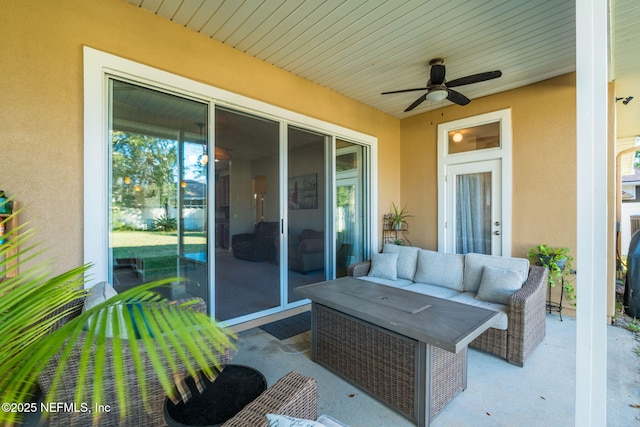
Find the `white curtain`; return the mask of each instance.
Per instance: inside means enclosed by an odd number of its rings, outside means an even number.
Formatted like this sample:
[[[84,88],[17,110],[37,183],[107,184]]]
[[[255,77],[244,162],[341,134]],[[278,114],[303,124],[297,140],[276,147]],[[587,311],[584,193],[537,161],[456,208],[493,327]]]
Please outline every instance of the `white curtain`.
[[[456,188],[457,193],[456,202],[456,250],[458,254],[474,253],[491,254],[491,172],[484,173],[457,175]]]

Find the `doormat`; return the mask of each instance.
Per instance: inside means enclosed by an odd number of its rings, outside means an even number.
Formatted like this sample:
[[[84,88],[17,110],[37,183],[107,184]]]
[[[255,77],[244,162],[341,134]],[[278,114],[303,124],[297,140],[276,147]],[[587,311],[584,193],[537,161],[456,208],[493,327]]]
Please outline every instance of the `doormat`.
[[[307,311],[293,316],[270,323],[260,326],[261,329],[279,339],[279,340],[283,340],[307,331],[311,328],[311,312]]]

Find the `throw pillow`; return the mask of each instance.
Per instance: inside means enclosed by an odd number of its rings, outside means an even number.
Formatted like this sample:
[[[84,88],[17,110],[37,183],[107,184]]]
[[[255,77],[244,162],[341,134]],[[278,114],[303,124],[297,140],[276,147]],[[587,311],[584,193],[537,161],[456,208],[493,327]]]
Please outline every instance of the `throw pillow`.
[[[117,295],[117,292],[110,283],[104,281],[97,284],[90,288],[86,296],[83,308],[83,312],[107,300],[112,297]]]
[[[519,271],[526,277],[529,270],[529,263],[528,259],[488,255],[475,253],[467,253],[465,256],[464,271],[463,286],[465,292],[477,293],[479,288],[485,266],[510,270]]]
[[[475,299],[484,301],[508,305],[510,297],[521,288],[526,279],[520,271],[503,269],[486,266],[483,269],[482,279]]]
[[[397,265],[398,253],[373,253],[371,260],[371,267],[369,271],[368,276],[391,280],[397,280]]]
[[[269,423],[269,427],[326,427],[325,425],[312,420],[308,420],[281,415],[273,414],[266,414]]]
[[[397,270],[397,276],[404,279],[413,280],[416,270],[419,248],[417,247],[396,245],[391,243],[385,243],[383,249],[383,253],[398,253]]]

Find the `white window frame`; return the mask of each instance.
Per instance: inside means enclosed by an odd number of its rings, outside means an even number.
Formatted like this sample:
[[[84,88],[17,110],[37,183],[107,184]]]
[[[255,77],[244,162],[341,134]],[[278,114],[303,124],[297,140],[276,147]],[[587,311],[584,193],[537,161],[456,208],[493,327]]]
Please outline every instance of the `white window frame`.
[[[216,105],[227,106],[279,121],[287,125],[292,125],[316,131],[342,139],[354,141],[369,146],[370,159],[369,198],[371,202],[368,221],[370,242],[377,242],[378,142],[376,137],[294,112],[152,67],[84,46],[83,52],[84,72],[84,262],[93,265],[91,277],[85,286],[90,287],[99,282],[108,280],[109,274],[109,206],[108,202],[110,177],[108,123],[108,78],[113,77],[125,79],[201,100],[210,102],[211,112]],[[209,140],[214,141],[214,127],[210,126]],[[212,201],[215,195],[209,194]]]

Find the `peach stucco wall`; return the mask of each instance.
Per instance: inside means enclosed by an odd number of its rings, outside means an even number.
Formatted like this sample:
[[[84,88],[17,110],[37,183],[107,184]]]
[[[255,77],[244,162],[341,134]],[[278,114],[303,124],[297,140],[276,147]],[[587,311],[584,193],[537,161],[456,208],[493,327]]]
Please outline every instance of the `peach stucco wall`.
[[[438,246],[437,165],[437,128],[439,124],[498,110],[511,109],[512,135],[512,256],[525,257],[528,249],[542,243],[570,248],[575,257],[576,243],[576,105],[575,74],[568,74],[521,88],[474,100],[465,107],[449,106],[403,119],[401,123],[401,203],[416,216],[408,220],[412,244],[436,250]]]
[[[56,270],[62,271],[83,263],[83,64],[82,49],[85,45],[277,106],[377,137],[379,146],[377,218],[391,209],[391,201],[407,207],[414,216],[409,221],[411,243],[427,248],[437,248],[437,169],[436,132],[437,124],[510,107],[512,114],[513,134],[512,255],[524,256],[528,248],[540,243],[576,248],[576,134],[575,75],[569,74],[522,88],[474,100],[466,107],[450,106],[399,120],[263,62],[121,0],[88,1],[84,0],[32,0],[28,2],[2,1],[0,49],[2,56],[0,64],[0,186],[29,207],[20,222],[33,220],[56,262]]]
[[[570,74],[525,87],[474,100],[466,107],[450,106],[404,119],[401,123],[402,136],[401,151],[401,186],[402,204],[407,206],[420,220],[409,219],[412,243],[433,249],[437,248],[437,128],[439,124],[497,110],[511,109],[513,150],[512,157],[513,172],[512,217],[512,255],[525,256],[529,248],[541,243],[547,243],[554,246],[567,246],[575,250],[576,244],[575,216],[576,210],[576,137],[575,74]]]
[[[27,2],[3,1],[0,17],[2,60],[0,64],[0,100],[1,158],[0,187],[28,206],[20,222],[33,219],[46,245],[56,249],[49,254],[56,259],[57,270],[61,271],[83,263],[83,44],[91,47],[338,125],[377,137],[379,146],[379,206],[387,206],[400,190],[399,164],[400,160],[400,120],[392,117],[270,65],[121,0],[70,0],[56,1],[36,0]]]

